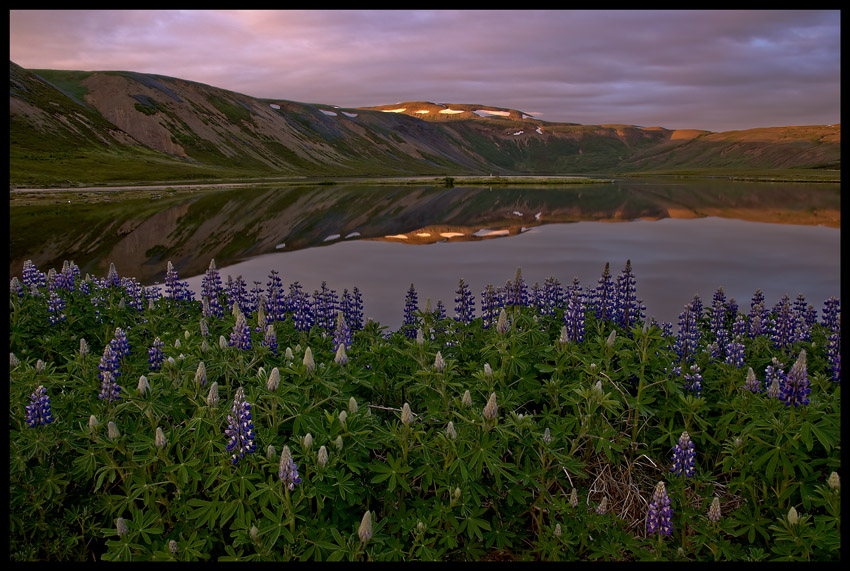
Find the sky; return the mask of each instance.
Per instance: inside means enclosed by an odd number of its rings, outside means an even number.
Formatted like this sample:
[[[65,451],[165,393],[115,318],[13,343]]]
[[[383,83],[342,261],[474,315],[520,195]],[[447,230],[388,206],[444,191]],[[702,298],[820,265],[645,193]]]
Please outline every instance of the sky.
[[[257,97],[354,107],[388,105],[408,101],[472,104],[517,109],[545,121],[587,124],[624,124],[718,131],[792,125],[840,123],[840,10],[660,10],[537,10],[271,10],[10,10],[10,61],[28,69],[119,70],[158,74],[195,81]]]

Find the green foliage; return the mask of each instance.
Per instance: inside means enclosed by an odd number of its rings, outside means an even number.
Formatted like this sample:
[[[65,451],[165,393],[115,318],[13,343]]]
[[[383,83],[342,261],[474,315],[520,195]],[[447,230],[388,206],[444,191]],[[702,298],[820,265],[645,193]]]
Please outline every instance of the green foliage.
[[[563,310],[548,316],[526,307],[507,307],[507,331],[482,327],[481,317],[466,325],[419,311],[416,326],[424,333],[416,341],[371,322],[354,333],[346,365],[336,364],[331,335],[315,326],[308,332],[296,331],[291,317],[273,323],[280,348],[277,354],[261,343],[258,314],[248,315],[254,348],[242,351],[225,343],[237,320],[232,313],[205,319],[209,334],[203,335],[201,302],[162,298],[131,308],[127,289],[89,278],[75,281],[75,292],[58,289],[65,301],[65,321],[49,324],[46,286],[10,293],[10,560],[73,561],[412,561],[503,559],[569,561],[712,561],[787,560],[836,561],[840,559],[840,486],[829,475],[840,470],[840,384],[829,380],[826,328],[815,324],[810,339],[780,351],[765,338],[748,339],[746,359],[759,374],[774,356],[788,369],[800,350],[806,349],[812,390],[809,405],[790,409],[777,399],[743,390],[744,372],[714,359],[704,346],[695,358],[703,373],[702,394],[693,395],[672,372],[674,339],[652,323],[626,330],[587,311],[585,341],[562,341]],[[224,433],[238,387],[252,406],[256,450],[233,465]],[[131,351],[120,360],[121,399],[110,403],[99,399],[98,360],[119,326],[126,332]],[[646,536],[646,507],[658,481],[665,481],[674,512],[674,536]],[[671,448],[686,429],[696,445],[696,471],[692,479],[670,474]],[[25,405],[40,384],[51,398],[54,422],[30,428],[25,421]],[[288,446],[302,481],[290,490],[278,477],[280,452]],[[158,336],[167,359],[160,370],[150,370],[147,350]],[[371,512],[371,535],[365,543],[358,534],[365,512]],[[706,514],[716,496],[723,514],[715,521]],[[207,401],[212,382],[218,383],[220,402]],[[195,378],[200,362],[205,364],[206,384]],[[276,388],[267,382],[276,367],[281,379]],[[483,412],[492,398],[498,404],[494,416]],[[113,422],[120,434],[109,436],[107,423]],[[308,347],[317,366],[304,362]],[[142,375],[151,388],[139,390]],[[156,442],[161,427],[166,442]]]

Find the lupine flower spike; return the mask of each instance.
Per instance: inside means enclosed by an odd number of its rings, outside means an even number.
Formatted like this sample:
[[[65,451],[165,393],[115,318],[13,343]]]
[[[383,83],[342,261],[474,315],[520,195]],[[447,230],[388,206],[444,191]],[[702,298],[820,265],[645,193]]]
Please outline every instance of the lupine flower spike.
[[[673,533],[673,525],[672,521],[673,511],[671,507],[669,498],[663,481],[659,481],[649,504],[646,522],[646,530],[649,535],[655,534],[671,536]]]
[[[367,510],[364,515],[361,521],[358,531],[358,535],[362,544],[365,546],[368,542],[372,536],[372,528],[371,513]]]
[[[39,425],[50,424],[53,420],[50,399],[46,393],[46,389],[40,385],[35,392],[31,394],[31,403],[25,407],[26,413],[26,422],[30,428],[34,428]]]
[[[237,391],[233,401],[232,414],[227,417],[228,423],[228,427],[224,433],[230,438],[226,448],[227,452],[232,452],[232,463],[236,464],[244,455],[255,451],[254,432],[254,428],[251,416],[251,404],[246,401],[242,387],[240,387]]]
[[[289,490],[293,490],[296,484],[302,483],[297,470],[297,466],[292,459],[290,450],[288,446],[284,446],[281,455],[279,470],[279,479],[287,486]]]
[[[695,457],[694,444],[690,439],[689,435],[686,431],[681,434],[678,442],[674,447],[672,456],[673,464],[671,472],[688,477],[694,476],[694,461]]]

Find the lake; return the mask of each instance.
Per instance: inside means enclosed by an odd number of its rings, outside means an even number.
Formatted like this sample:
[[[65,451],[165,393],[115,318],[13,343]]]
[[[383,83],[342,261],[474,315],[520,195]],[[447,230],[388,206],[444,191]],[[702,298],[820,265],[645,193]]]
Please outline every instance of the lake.
[[[60,268],[64,259],[74,260],[85,273],[103,276],[112,261],[122,276],[135,276],[144,284],[162,283],[169,259],[194,291],[199,292],[201,275],[213,257],[223,277],[241,275],[249,286],[256,280],[265,285],[273,268],[287,285],[297,279],[309,293],[324,281],[339,293],[357,286],[364,297],[364,314],[395,330],[400,325],[406,293],[412,282],[421,302],[442,300],[451,317],[459,278],[470,284],[480,313],[480,293],[487,284],[502,286],[520,269],[528,286],[554,276],[566,287],[577,276],[585,289],[594,287],[607,261],[615,277],[630,259],[637,279],[637,293],[647,307],[647,315],[675,324],[682,307],[698,293],[707,305],[718,286],[744,309],[758,287],[772,306],[785,293],[794,298],[800,292],[819,312],[826,298],[840,295],[840,184],[739,182],[722,179],[620,179],[608,184],[525,187],[441,187],[433,185],[371,186],[345,184],[318,186],[263,186],[235,189],[156,193],[133,199],[120,193],[68,193],[50,201],[15,202],[10,209],[10,276],[20,275],[23,260],[32,259],[40,269]]]

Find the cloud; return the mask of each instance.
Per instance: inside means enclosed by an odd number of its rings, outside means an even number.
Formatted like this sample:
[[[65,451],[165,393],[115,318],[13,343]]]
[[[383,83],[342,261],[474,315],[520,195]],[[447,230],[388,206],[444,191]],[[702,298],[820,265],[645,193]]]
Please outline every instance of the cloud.
[[[26,68],[102,70],[122,69],[180,77],[256,96],[357,107],[413,100],[478,104],[538,111],[541,119],[591,124],[616,123],[724,130],[776,125],[838,122],[840,117],[840,11],[828,11],[483,11],[441,10],[213,11],[111,10],[33,11],[11,10],[10,15],[10,59]]]

